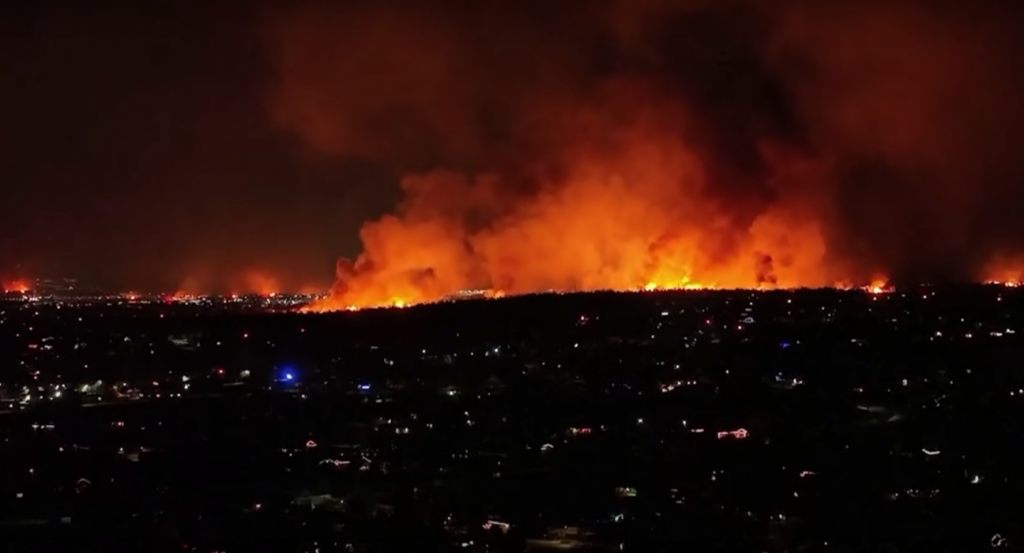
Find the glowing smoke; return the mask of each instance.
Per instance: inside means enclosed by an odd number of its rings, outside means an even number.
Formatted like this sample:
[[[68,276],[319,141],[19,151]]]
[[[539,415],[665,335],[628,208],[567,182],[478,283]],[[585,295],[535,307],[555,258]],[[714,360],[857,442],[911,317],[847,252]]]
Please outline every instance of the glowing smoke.
[[[513,293],[552,289],[808,286],[870,282],[879,272],[899,278],[978,278],[992,255],[1022,250],[1009,230],[1022,224],[1007,205],[1024,205],[1024,193],[1015,185],[1024,169],[1012,147],[1024,137],[1024,114],[1016,104],[1022,56],[1005,21],[1012,4],[893,2],[505,2],[353,2],[343,7],[309,7],[275,15],[268,37],[280,81],[271,103],[273,120],[321,155],[363,158],[392,166],[401,177],[405,199],[394,213],[363,225],[364,252],[354,261],[339,261],[337,283],[323,309],[429,301],[465,288],[488,288]]]

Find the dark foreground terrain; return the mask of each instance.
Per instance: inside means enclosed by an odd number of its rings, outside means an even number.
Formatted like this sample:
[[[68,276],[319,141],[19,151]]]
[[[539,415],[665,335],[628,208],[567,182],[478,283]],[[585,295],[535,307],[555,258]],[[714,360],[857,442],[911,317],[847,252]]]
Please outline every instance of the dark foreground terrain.
[[[0,307],[0,521],[4,551],[503,551],[589,549],[620,551],[1008,551],[1024,544],[1018,502],[1024,487],[1024,291],[1001,287],[902,290],[886,294],[829,291],[612,294],[544,296],[328,315],[264,314],[159,303],[3,303]]]

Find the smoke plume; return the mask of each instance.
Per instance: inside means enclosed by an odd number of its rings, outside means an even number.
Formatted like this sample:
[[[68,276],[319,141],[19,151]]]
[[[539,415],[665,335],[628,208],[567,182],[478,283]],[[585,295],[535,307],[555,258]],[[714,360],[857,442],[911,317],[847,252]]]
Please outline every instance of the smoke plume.
[[[1024,54],[1013,37],[1020,9],[1010,2],[814,1],[806,0],[519,2],[499,0],[317,3],[274,14],[266,34],[278,81],[269,104],[272,120],[318,155],[368,160],[391,167],[400,177],[404,198],[394,212],[362,226],[363,252],[354,260],[339,260],[337,282],[323,309],[431,301],[463,289],[483,288],[507,293],[614,288],[821,286],[866,283],[879,274],[898,280],[983,279],[998,258],[1000,272],[1015,271],[1015,252],[1024,252],[1016,209],[1024,205],[1024,163],[1014,150],[1024,136],[1024,112],[1019,103]]]

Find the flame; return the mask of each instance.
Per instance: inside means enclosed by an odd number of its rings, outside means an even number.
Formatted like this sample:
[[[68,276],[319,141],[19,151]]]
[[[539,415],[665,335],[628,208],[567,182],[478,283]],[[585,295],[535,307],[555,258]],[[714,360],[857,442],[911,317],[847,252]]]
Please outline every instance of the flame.
[[[892,287],[889,285],[888,278],[882,277],[874,277],[867,286],[863,287],[865,291],[873,295],[877,295],[887,293],[892,291]]]
[[[983,273],[982,281],[987,284],[1000,285],[1007,287],[1017,287],[1024,283],[1024,259],[1014,258],[997,258],[990,262],[986,267]]]
[[[305,311],[314,312],[381,307],[399,307],[439,301],[465,290],[490,289],[485,298],[548,291],[758,289],[836,286],[838,281],[824,261],[825,246],[818,224],[793,208],[781,206],[754,218],[746,232],[737,233],[714,221],[708,224],[693,212],[694,221],[680,224],[678,216],[664,204],[684,205],[695,190],[665,191],[657,174],[641,170],[639,185],[627,188],[613,167],[597,173],[585,166],[567,184],[516,205],[481,230],[468,229],[460,211],[487,208],[493,184],[486,176],[473,181],[461,175],[445,172],[409,177],[403,183],[409,198],[397,213],[365,225],[361,233],[366,250],[355,262],[338,262],[338,279],[329,296],[308,306]],[[674,181],[701,178],[689,158],[679,168],[672,162],[663,170]],[[454,215],[435,205],[436,198],[469,198],[484,205],[461,206]],[[631,168],[643,166],[649,153],[632,151],[624,162]],[[879,293],[886,289],[886,279],[876,279],[868,285]]]
[[[687,290],[698,290],[715,289],[716,285],[706,285],[699,282],[692,282],[688,276],[680,278],[670,278],[664,281],[656,281],[648,282],[643,288],[644,291]]]
[[[315,153],[339,161],[356,158],[403,174],[404,201],[390,214],[362,225],[362,253],[337,265],[337,281],[328,297],[309,310],[343,310],[436,302],[465,290],[490,289],[510,295],[550,291],[837,287],[881,294],[890,288],[870,272],[880,268],[892,274],[956,278],[1016,222],[1011,196],[994,183],[1011,182],[1022,172],[1012,144],[1024,126],[1015,102],[1021,84],[1004,69],[1016,60],[1010,29],[999,9],[961,9],[955,21],[919,2],[686,2],[613,0],[606,2],[547,2],[543,11],[520,9],[521,2],[469,2],[452,13],[444,2],[410,3],[407,10],[376,2],[319,3],[275,16],[267,42],[275,83],[267,102],[273,123]],[[702,29],[709,20],[721,31],[697,36],[679,29]],[[1024,275],[1017,271],[989,279],[1017,283]],[[730,59],[728,70],[710,60]],[[741,32],[756,21],[758,33]]]
[[[627,168],[639,172],[639,185],[626,188],[615,167],[599,170],[584,165],[579,175],[537,197],[519,201],[483,229],[468,229],[462,213],[493,206],[493,180],[444,172],[408,177],[403,183],[409,198],[397,213],[365,225],[361,232],[366,251],[354,262],[338,261],[337,281],[329,296],[306,307],[311,312],[412,305],[439,301],[465,290],[488,289],[487,298],[547,291],[761,289],[834,286],[838,280],[824,262],[825,246],[818,224],[796,208],[781,206],[754,218],[746,232],[736,232],[696,210],[688,223],[684,206],[680,215],[664,205],[687,205],[687,198],[700,192],[664,190],[657,172],[643,167],[652,154],[642,151],[627,154]],[[672,182],[701,179],[692,159],[668,162],[654,158],[647,164],[668,163],[664,170]],[[435,201],[469,200],[452,214]]]
[[[440,99],[446,106],[429,111],[441,153],[452,153],[449,167],[479,166],[480,172],[441,170],[405,174],[400,183],[405,199],[392,213],[363,225],[360,232],[363,250],[355,259],[338,261],[335,284],[328,297],[307,307],[308,312],[395,306],[437,302],[466,290],[488,289],[511,295],[549,291],[755,289],[828,286],[845,277],[864,285],[870,279],[843,274],[826,258],[826,233],[832,205],[823,192],[834,177],[831,161],[764,135],[749,144],[751,157],[758,157],[755,171],[726,171],[701,137],[703,116],[659,80],[629,73],[597,79],[584,91],[554,95],[547,86],[538,87],[537,96],[511,97],[509,129],[524,150],[509,154],[461,148],[461,125],[448,125],[474,111],[458,94],[424,95],[426,88],[406,89],[387,80],[379,95],[397,91],[413,112]],[[332,88],[323,98],[318,77],[309,82],[290,72],[302,56],[286,48],[280,60],[288,78],[275,102],[278,121],[327,154],[363,154],[402,164],[406,148],[390,149],[391,140],[369,141],[349,126],[358,120],[345,107],[345,100],[367,100],[373,109],[380,96],[349,97],[350,88]],[[408,59],[419,59],[435,34],[430,27],[419,33],[383,32],[369,36],[387,43],[389,75],[404,74]],[[456,49],[439,46],[435,76],[463,76]],[[766,193],[764,198],[746,198],[738,192],[749,186]],[[303,78],[336,71],[334,64],[320,72],[302,71]],[[351,47],[335,51],[343,66]],[[386,16],[377,22],[387,30],[395,21]],[[331,31],[324,44],[333,44],[338,34]],[[431,91],[448,83],[431,81]],[[396,36],[411,39],[395,46]],[[452,35],[437,36],[445,45]]]

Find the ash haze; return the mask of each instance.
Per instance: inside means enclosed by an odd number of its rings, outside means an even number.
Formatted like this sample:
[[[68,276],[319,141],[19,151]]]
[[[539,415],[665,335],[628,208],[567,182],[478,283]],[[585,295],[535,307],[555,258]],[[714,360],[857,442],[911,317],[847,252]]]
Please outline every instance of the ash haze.
[[[881,275],[899,281],[1019,277],[1023,265],[1024,158],[1016,150],[1024,140],[1024,49],[1016,39],[1023,9],[1011,1],[598,0],[592,1],[368,1],[294,2],[244,7],[225,2],[25,9],[0,23],[5,78],[0,84],[0,172],[5,192],[0,208],[0,259],[6,265],[86,274],[124,286],[187,289],[328,286],[340,254],[330,307],[433,300],[462,288],[486,287],[507,292],[655,286],[787,286],[866,282]]]

